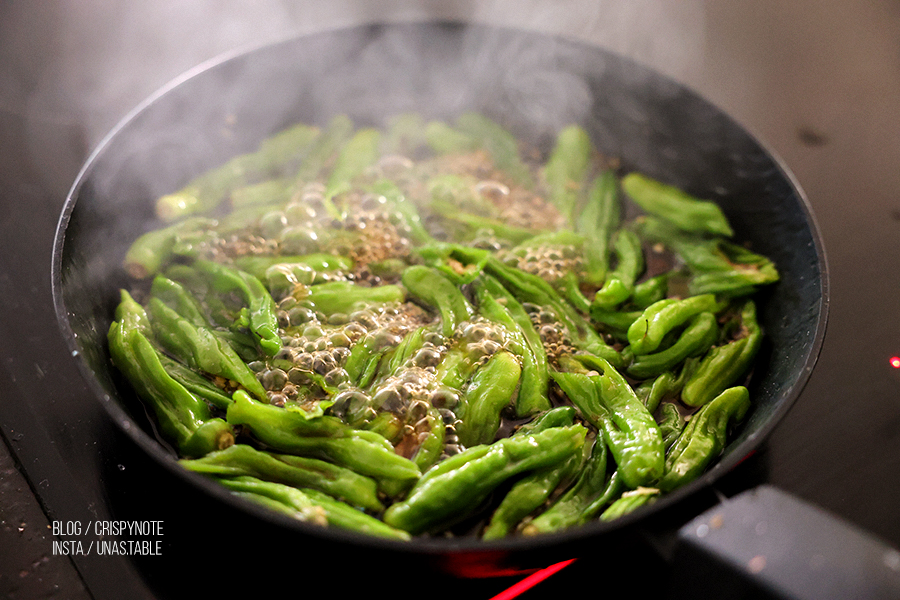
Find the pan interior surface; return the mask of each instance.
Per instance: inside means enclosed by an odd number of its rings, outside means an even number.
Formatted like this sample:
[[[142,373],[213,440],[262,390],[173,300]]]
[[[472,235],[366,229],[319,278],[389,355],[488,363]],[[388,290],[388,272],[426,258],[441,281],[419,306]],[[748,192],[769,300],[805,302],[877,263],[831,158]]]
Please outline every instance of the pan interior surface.
[[[684,87],[627,60],[596,48],[530,33],[455,24],[418,24],[362,27],[301,37],[215,61],[162,90],[121,123],[95,152],[73,188],[60,223],[54,257],[54,292],[61,326],[90,385],[118,423],[130,423],[126,433],[159,462],[173,466],[173,456],[158,444],[146,415],[111,367],[105,337],[125,279],[121,266],[125,252],[137,235],[161,225],[153,212],[154,199],[180,187],[193,176],[255,146],[265,137],[296,122],[323,124],[335,114],[347,114],[356,124],[379,126],[391,115],[417,110],[427,118],[450,119],[464,111],[479,111],[503,124],[524,140],[545,148],[562,126],[578,122],[589,132],[597,149],[630,167],[720,204],[734,227],[737,239],[774,260],[782,280],[761,298],[759,318],[767,340],[751,380],[753,407],[719,462],[704,478],[658,502],[660,506],[677,502],[737,464],[764,437],[797,398],[815,362],[822,341],[827,310],[827,285],[824,255],[812,215],[800,191],[776,158],[726,115]],[[487,546],[479,561],[492,551],[509,565],[511,553],[538,550],[543,542],[512,540]],[[477,549],[477,542],[436,540],[418,546],[439,555]],[[603,524],[564,534],[558,543],[570,543],[606,533],[616,526]],[[362,546],[381,546],[381,542],[350,536],[349,540]],[[285,535],[308,535],[307,529],[285,527]]]

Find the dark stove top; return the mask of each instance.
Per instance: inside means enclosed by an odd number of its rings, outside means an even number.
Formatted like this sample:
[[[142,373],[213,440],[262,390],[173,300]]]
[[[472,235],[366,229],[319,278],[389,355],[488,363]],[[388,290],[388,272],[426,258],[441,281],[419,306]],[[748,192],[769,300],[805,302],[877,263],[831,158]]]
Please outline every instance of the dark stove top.
[[[823,234],[831,278],[831,307],[828,331],[818,364],[797,404],[761,448],[700,501],[710,504],[761,484],[770,484],[830,512],[896,548],[900,547],[900,515],[896,512],[900,481],[900,368],[890,361],[900,355],[900,270],[893,264],[900,248],[900,160],[898,104],[900,96],[900,11],[884,2],[866,2],[852,17],[835,2],[835,14],[807,14],[791,27],[753,16],[727,13],[713,2],[705,9],[710,59],[691,83],[768,142],[792,170],[807,193]],[[138,519],[155,519],[153,498],[140,498],[143,461],[89,393],[56,327],[50,288],[50,257],[54,231],[67,189],[97,138],[97,132],[85,127],[74,107],[90,105],[91,86],[66,87],[71,81],[91,78],[89,67],[54,55],[54,29],[67,29],[62,14],[20,7],[0,16],[0,427],[7,447],[0,447],[0,594],[15,598],[50,597],[110,599],[155,597],[140,575],[147,564],[124,556],[66,556],[54,549],[51,522],[92,522],[112,519],[116,506],[141,506]],[[525,596],[587,590],[596,565],[584,555]],[[486,580],[420,582],[434,589],[490,598],[523,577]],[[652,592],[655,579],[640,574],[654,559],[626,557],[648,563],[622,563],[620,571]],[[742,68],[747,81],[763,89],[745,97],[722,72]],[[110,127],[132,104],[182,68],[172,68],[163,80],[147,83],[134,100],[121,100],[118,114],[107,117]],[[388,586],[405,585],[401,564]],[[101,30],[82,41],[92,48],[107,31]],[[314,572],[299,558],[298,573]],[[209,54],[222,48],[210,43]]]

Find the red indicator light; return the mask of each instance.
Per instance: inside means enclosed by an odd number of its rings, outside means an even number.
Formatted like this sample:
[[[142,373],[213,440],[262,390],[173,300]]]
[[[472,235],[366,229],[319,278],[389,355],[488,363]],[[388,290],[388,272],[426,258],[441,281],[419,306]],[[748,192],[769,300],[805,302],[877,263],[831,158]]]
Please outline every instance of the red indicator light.
[[[515,598],[556,573],[573,563],[576,559],[571,559],[550,566],[534,573],[495,596],[490,600],[511,600]]]
[[[900,368],[900,357],[896,356],[892,356],[889,361],[891,366],[895,368]]]

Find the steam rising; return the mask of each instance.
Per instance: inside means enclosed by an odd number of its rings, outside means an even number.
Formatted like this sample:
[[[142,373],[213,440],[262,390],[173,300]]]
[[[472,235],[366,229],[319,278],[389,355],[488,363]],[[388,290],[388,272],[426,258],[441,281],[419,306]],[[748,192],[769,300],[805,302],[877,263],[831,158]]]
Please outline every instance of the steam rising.
[[[647,63],[674,77],[701,64],[703,19],[696,4],[680,2],[676,10],[654,2],[568,1],[358,2],[268,2],[196,0],[190,3],[162,0],[151,3],[112,3],[105,0],[68,0],[57,7],[58,45],[59,68],[51,68],[36,89],[44,111],[69,111],[88,147],[94,147],[131,108],[179,74],[222,53],[275,44],[257,52],[252,62],[233,62],[179,86],[129,124],[126,136],[116,136],[91,174],[88,194],[103,199],[86,208],[110,228],[94,237],[109,250],[113,241],[124,245],[81,273],[90,275],[84,289],[116,289],[107,282],[118,274],[125,247],[139,234],[154,226],[152,200],[182,186],[192,177],[242,152],[251,151],[262,138],[298,121],[323,124],[337,112],[348,114],[358,124],[380,125],[387,115],[416,110],[431,118],[450,118],[464,110],[482,111],[501,120],[515,132],[546,140],[567,123],[587,121],[600,93],[616,113],[637,124],[645,117],[629,105],[628,95],[593,88],[591,81],[607,67],[599,59],[586,65],[586,54],[571,50],[567,40],[586,41]],[[449,21],[464,29],[415,35],[369,24]],[[308,34],[292,55],[278,50],[277,42]],[[600,129],[597,134],[614,141],[623,137],[618,132]],[[541,32],[549,36],[509,35],[509,30]],[[356,27],[351,34],[327,35],[332,30]]]
[[[679,80],[702,68],[704,25],[702,5],[696,0],[671,5],[647,0],[630,1],[594,0],[392,1],[388,0],[309,2],[236,0],[224,3],[214,0],[136,2],[120,3],[107,0],[66,0],[44,10],[42,15],[57,37],[43,50],[60,63],[47,69],[33,94],[42,112],[55,114],[53,120],[77,121],[84,129],[86,142],[92,148],[124,114],[154,90],[186,70],[221,53],[297,35],[375,22],[455,20],[544,32],[587,41],[641,61]],[[542,65],[544,70],[534,70],[528,66],[536,57],[527,53],[481,56],[486,62],[509,61],[508,78],[516,78],[524,86],[529,80],[539,95],[523,98],[538,107],[554,99],[545,95],[552,89],[574,106],[582,99],[578,84]],[[403,48],[394,49],[402,56]]]

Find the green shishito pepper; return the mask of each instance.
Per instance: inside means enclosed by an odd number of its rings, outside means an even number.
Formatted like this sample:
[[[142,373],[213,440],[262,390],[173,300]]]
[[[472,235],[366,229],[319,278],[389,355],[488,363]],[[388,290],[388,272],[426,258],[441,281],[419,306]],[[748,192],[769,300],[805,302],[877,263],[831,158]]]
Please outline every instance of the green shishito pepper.
[[[627,369],[627,374],[637,379],[645,379],[659,375],[682,363],[685,359],[704,354],[711,348],[718,338],[719,328],[715,315],[710,312],[703,312],[693,318],[674,344],[666,349],[650,354],[637,355],[634,361]]]
[[[766,257],[719,237],[709,237],[680,230],[668,223],[653,217],[642,217],[636,224],[637,232],[650,243],[660,243],[671,249],[689,269],[688,292],[694,295],[712,293],[723,296],[735,297],[749,295],[761,286],[777,282],[781,276],[774,264]]]
[[[647,407],[650,412],[654,412],[664,398],[673,398],[683,389],[684,385],[694,371],[700,359],[695,357],[686,360],[679,369],[666,371],[654,378],[643,381],[634,388],[636,394]]]
[[[617,265],[614,270],[609,273],[601,289],[597,291],[591,303],[591,309],[610,310],[623,303],[631,297],[634,291],[634,284],[645,268],[645,263],[641,241],[637,234],[629,229],[621,229],[614,235],[613,250],[617,258]]]
[[[113,361],[156,415],[160,432],[176,448],[185,466],[235,486],[234,492],[293,516],[390,537],[440,533],[480,509],[495,508],[482,535],[486,539],[551,531],[624,514],[658,497],[641,486],[678,487],[701,471],[716,452],[721,428],[745,412],[743,395],[730,391],[749,371],[762,339],[751,294],[780,278],[772,261],[731,240],[732,230],[720,207],[639,173],[622,175],[603,161],[581,124],[561,128],[543,166],[530,161],[541,155],[483,114],[465,113],[445,123],[409,113],[385,120],[385,128],[357,127],[348,115],[337,115],[321,127],[298,124],[262,142],[257,148],[201,175],[155,204],[165,226],[140,236],[128,250],[123,266],[147,298],[143,307],[125,294],[108,335]],[[376,393],[401,380],[400,403],[375,401]],[[314,352],[334,360],[326,375],[305,368]],[[352,259],[323,252],[361,246],[372,250]],[[364,308],[385,315],[376,326],[352,315]],[[495,442],[517,420],[535,419]],[[684,406],[699,409],[685,427]]]
[[[731,237],[734,233],[726,217],[715,203],[701,200],[691,196],[680,189],[654,180],[639,173],[629,173],[622,178],[621,184],[626,193],[645,211],[668,221],[684,231],[726,236]]]
[[[666,402],[660,409],[660,414],[658,421],[663,440],[664,446],[667,451],[680,435],[685,426],[686,422],[674,402]]]
[[[180,461],[181,465],[191,471],[221,477],[251,476],[261,480],[284,484],[300,488],[313,488],[344,501],[351,505],[374,511],[382,511],[384,507],[377,495],[377,484],[373,479],[354,472],[349,469],[317,459],[262,451],[245,444],[236,444],[226,449],[210,453],[200,458]]]
[[[498,123],[481,114],[470,112],[459,116],[456,121],[456,128],[478,141],[479,145],[488,151],[495,165],[515,182],[529,189],[533,184],[533,178],[527,166],[523,161],[519,153],[519,142],[511,133]]]
[[[314,504],[301,490],[285,485],[262,481],[255,478],[246,476],[233,478],[213,478],[230,491],[234,495],[265,506],[270,509],[308,523],[323,526],[328,524],[324,510]]]
[[[231,191],[264,178],[278,175],[280,170],[285,168],[298,156],[302,156],[319,136],[318,128],[300,123],[277,134],[263,141],[255,152],[239,155],[221,166],[212,169],[193,179],[181,189],[161,197],[157,200],[156,211],[159,217],[170,222],[186,216],[200,213],[214,208],[223,202]]]
[[[217,224],[216,220],[200,217],[192,217],[163,228],[152,230],[143,234],[134,241],[127,251],[123,263],[126,272],[135,279],[145,279],[156,275],[173,257],[175,248],[186,239],[202,239],[211,235]]]
[[[660,491],[655,488],[638,488],[638,489],[625,492],[602,512],[599,518],[603,521],[610,521],[621,517],[655,501],[660,496]]]
[[[321,525],[405,541],[411,537],[405,532],[392,528],[376,518],[314,489],[299,489],[283,484],[265,481],[248,476],[240,476],[232,478],[215,478],[219,483],[236,494],[249,500],[255,501],[271,508],[312,524]]]
[[[248,255],[237,257],[234,261],[236,267],[261,280],[265,281],[267,270],[276,265],[303,265],[316,273],[341,271],[348,272],[354,267],[351,258],[329,254],[315,253],[303,255],[277,255],[273,256],[263,255]]]
[[[151,298],[147,308],[154,336],[165,349],[187,365],[197,370],[222,377],[235,382],[258,398],[262,399],[266,398],[265,390],[253,372],[227,343],[210,329],[193,325],[189,320],[181,316],[157,298]]]
[[[345,467],[362,475],[374,478],[379,483],[379,489],[393,495],[411,486],[421,473],[415,463],[395,453],[393,447],[382,436],[370,431],[353,429],[338,418],[325,415],[311,416],[299,408],[293,409],[274,406],[255,401],[245,393],[238,391],[233,396],[234,402],[228,407],[226,421],[234,425],[242,425],[258,440],[276,451],[321,459]]]
[[[208,327],[210,324],[199,301],[181,284],[161,275],[156,275],[151,286],[151,296],[160,300],[181,316],[197,327]]]
[[[460,441],[467,447],[490,443],[494,438],[499,428],[502,409],[513,401],[521,374],[521,367],[513,354],[505,351],[499,351],[491,357],[485,365],[476,371],[466,392],[465,411],[461,414],[462,422],[456,427]]]
[[[684,299],[669,298],[658,301],[645,309],[639,318],[632,323],[627,332],[628,340],[635,355],[649,354],[655,351],[663,341],[666,334],[685,323],[694,316],[704,312],[716,313],[724,308],[725,303],[719,301],[712,293],[698,296],[691,296]]]
[[[470,319],[474,314],[474,309],[456,285],[442,275],[435,269],[419,265],[415,265],[407,268],[403,273],[401,281],[411,295],[431,307],[437,308],[441,317],[443,334],[448,337],[452,336],[454,331],[459,324]]]
[[[443,121],[436,120],[427,122],[423,131],[427,146],[438,155],[464,153],[472,151],[479,147],[479,141],[469,134],[465,133]]]
[[[482,538],[487,540],[503,538],[510,534],[523,519],[541,507],[558,487],[565,484],[577,471],[581,466],[583,457],[581,452],[573,452],[572,456],[558,464],[529,473],[516,481],[492,514],[489,522],[482,534]],[[518,429],[513,435],[531,435],[552,427],[573,426],[575,412],[573,408],[568,406],[562,406],[543,412],[532,421]]]
[[[310,286],[305,301],[316,310],[320,310],[327,315],[338,314],[348,314],[359,309],[378,304],[401,302],[405,300],[405,291],[400,286],[392,285],[386,285],[374,287],[367,287],[357,286],[348,281],[333,281]]]
[[[519,357],[522,369],[521,383],[515,401],[516,414],[520,417],[526,417],[550,409],[550,402],[548,396],[549,371],[546,353],[539,335],[533,326],[529,315],[508,291],[492,278],[484,274],[477,282],[476,295],[478,299],[480,313],[487,318],[504,326],[509,331],[511,343],[509,349]]]
[[[194,263],[194,268],[208,278],[211,288],[220,293],[236,293],[245,303],[248,309],[250,329],[265,353],[273,357],[282,347],[278,329],[275,303],[268,291],[259,279],[245,272],[211,261],[201,260]]]
[[[577,125],[568,125],[557,134],[556,142],[544,168],[543,175],[549,190],[549,199],[571,224],[575,222],[575,217],[581,203],[581,189],[589,171],[593,148],[590,138],[585,130]]]
[[[378,160],[380,153],[381,132],[373,128],[364,128],[355,132],[347,141],[341,149],[326,183],[325,196],[327,203],[336,196],[351,189],[351,184],[355,178],[363,174],[366,169]]]
[[[469,264],[481,262],[485,271],[495,278],[520,302],[550,307],[558,317],[567,330],[572,344],[581,350],[603,358],[616,365],[622,365],[622,358],[619,352],[609,345],[582,315],[559,295],[549,283],[540,277],[506,265],[494,256],[479,250],[457,245],[453,245],[449,253],[456,259]]]
[[[607,473],[608,449],[602,437],[587,440],[587,456],[575,481],[569,489],[554,501],[552,505],[522,527],[522,534],[528,536],[559,531],[581,523],[586,519],[585,512],[592,504],[599,502],[605,505],[607,497],[617,489],[610,485],[612,481]]]
[[[161,357],[148,336],[152,335],[149,320],[143,308],[126,291],[122,290],[120,303],[116,312],[116,320],[112,322],[108,334],[109,347],[113,362],[123,373],[135,389],[139,396],[150,404],[156,416],[163,436],[175,445],[179,452],[186,456],[201,456],[209,452],[226,448],[235,442],[232,427],[221,419],[213,418],[207,404],[170,376],[161,362]]]
[[[504,438],[489,445],[475,446],[444,461],[431,469],[412,489],[404,500],[389,507],[384,515],[384,522],[415,535],[442,529],[469,515],[476,510],[494,489],[514,476],[559,463],[581,447],[587,431],[582,425],[552,428],[535,434]]]
[[[621,203],[618,191],[618,180],[612,170],[606,170],[594,179],[587,196],[587,202],[575,224],[576,231],[585,237],[584,253],[585,271],[583,278],[586,283],[593,285],[601,285],[605,281],[610,259],[612,237],[621,224]]]
[[[587,372],[554,372],[550,374],[566,395],[580,411],[583,417],[600,431],[614,458],[624,482],[632,489],[655,480],[662,474],[664,459],[661,436],[657,423],[623,376],[604,359],[595,359],[592,364],[602,371],[600,375]]]
[[[750,406],[749,392],[744,386],[737,386],[724,390],[692,416],[666,455],[665,473],[655,485],[661,490],[667,492],[695,480],[724,449],[729,425],[741,420]]]
[[[742,307],[740,318],[743,336],[720,346],[715,347],[703,357],[685,384],[681,394],[682,401],[689,406],[696,407],[704,405],[724,389],[735,384],[749,369],[762,344],[762,332],[757,322],[755,302],[747,300]]]
[[[636,308],[642,310],[654,303],[665,298],[668,290],[668,285],[669,273],[665,273],[657,276],[650,277],[634,286],[634,290],[631,299],[631,304]]]

